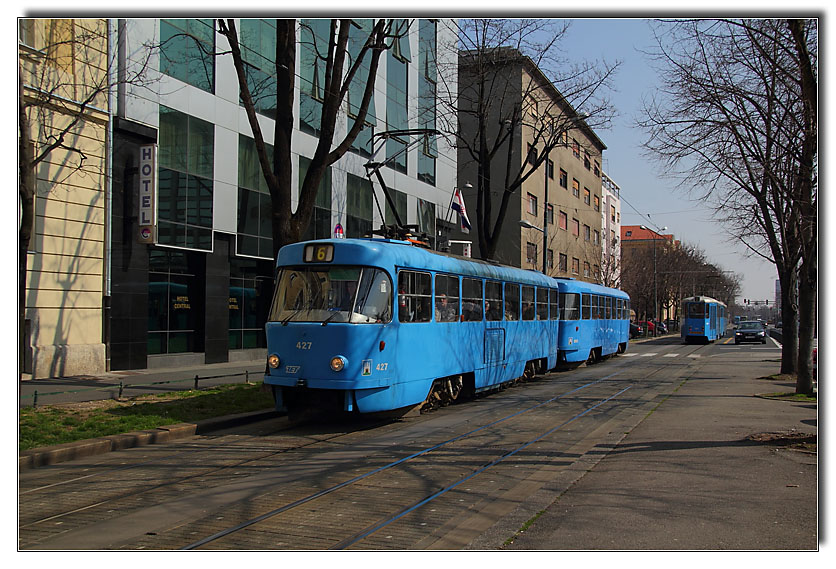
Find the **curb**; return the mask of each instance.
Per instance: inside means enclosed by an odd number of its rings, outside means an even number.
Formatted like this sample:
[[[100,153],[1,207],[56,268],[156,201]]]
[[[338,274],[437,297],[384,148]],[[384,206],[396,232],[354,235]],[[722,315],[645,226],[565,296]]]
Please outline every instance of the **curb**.
[[[273,409],[231,415],[208,419],[194,423],[182,423],[164,426],[153,429],[137,431],[27,450],[19,453],[19,471],[31,469],[85,457],[152,444],[168,442],[173,440],[206,433],[267,419],[277,416],[277,412]]]

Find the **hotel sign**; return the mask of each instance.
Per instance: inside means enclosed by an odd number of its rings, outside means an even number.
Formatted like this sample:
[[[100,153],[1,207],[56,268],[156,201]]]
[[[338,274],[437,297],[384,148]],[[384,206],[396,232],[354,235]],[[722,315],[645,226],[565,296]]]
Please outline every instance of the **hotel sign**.
[[[139,150],[139,182],[138,205],[138,242],[152,244],[157,242],[157,208],[156,204],[157,192],[157,144],[141,146]]]

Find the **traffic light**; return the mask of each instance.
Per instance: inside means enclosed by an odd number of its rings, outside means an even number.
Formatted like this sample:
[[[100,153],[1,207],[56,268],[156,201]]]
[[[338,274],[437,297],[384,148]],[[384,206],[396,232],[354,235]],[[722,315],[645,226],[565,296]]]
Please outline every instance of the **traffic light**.
[[[765,302],[768,307],[769,303],[768,298]]]
[[[744,304],[749,304],[749,303],[748,299],[744,299]]]

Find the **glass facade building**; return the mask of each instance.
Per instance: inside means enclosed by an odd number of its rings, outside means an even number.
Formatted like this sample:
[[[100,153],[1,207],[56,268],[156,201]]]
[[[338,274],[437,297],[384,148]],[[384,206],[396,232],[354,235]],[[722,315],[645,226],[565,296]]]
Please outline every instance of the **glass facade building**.
[[[211,19],[127,19],[109,21],[125,40],[126,49],[118,53],[119,73],[144,72],[151,81],[143,87],[126,84],[113,111],[113,183],[109,328],[108,348],[110,369],[133,369],[231,361],[257,361],[264,357],[264,329],[274,285],[274,264],[271,195],[257,155],[255,141],[243,106],[228,43]],[[439,53],[438,45],[454,45],[455,25],[448,20],[391,20],[398,39],[380,58],[372,99],[360,134],[343,157],[327,168],[318,188],[312,218],[302,238],[332,238],[337,224],[344,228],[346,237],[362,237],[395,218],[375,177],[370,179],[364,166],[369,160],[388,161],[381,171],[403,224],[416,224],[434,240],[439,218],[450,217],[449,200],[456,182],[456,155],[439,137],[401,132],[382,141],[373,135],[394,130],[434,129],[437,125],[439,92],[443,72],[456,77],[457,54]],[[292,199],[294,211],[322,128],[321,118],[331,21],[327,19],[297,19],[296,77],[292,155]],[[247,83],[270,156],[276,124],[276,20],[242,19],[236,21]],[[156,147],[156,189],[154,239],[141,238],[137,220],[141,147]],[[337,118],[335,143],[339,142],[358,118],[372,56],[367,50]],[[357,59],[376,21],[370,19],[351,20],[347,47],[349,64]],[[160,46],[146,70],[137,53],[157,40]]]

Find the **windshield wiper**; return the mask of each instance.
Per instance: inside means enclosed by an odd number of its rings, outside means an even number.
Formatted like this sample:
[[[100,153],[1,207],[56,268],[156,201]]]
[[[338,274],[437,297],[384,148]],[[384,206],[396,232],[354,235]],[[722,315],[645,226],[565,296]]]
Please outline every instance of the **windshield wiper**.
[[[338,315],[342,312],[339,310],[335,310],[327,319],[323,321],[321,325],[324,326],[331,321]]]

